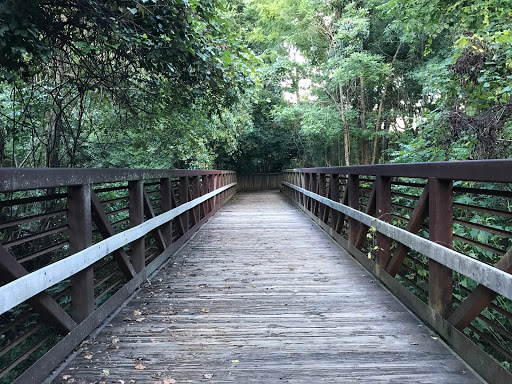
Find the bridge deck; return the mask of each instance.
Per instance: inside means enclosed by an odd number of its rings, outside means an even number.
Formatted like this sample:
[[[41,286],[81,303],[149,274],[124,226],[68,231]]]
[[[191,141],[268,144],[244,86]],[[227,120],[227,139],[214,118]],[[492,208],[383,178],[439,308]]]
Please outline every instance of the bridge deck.
[[[348,383],[352,382],[443,383],[476,383],[481,381],[427,328],[301,212],[275,192],[237,194],[181,251],[176,258],[159,272],[94,339],[88,342],[54,382],[159,383],[163,384],[201,382],[230,383]]]

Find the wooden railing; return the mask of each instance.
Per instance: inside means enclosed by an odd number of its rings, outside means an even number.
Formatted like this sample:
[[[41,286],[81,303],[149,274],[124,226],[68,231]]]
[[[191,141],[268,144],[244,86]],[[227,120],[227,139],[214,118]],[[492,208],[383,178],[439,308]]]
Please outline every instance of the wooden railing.
[[[238,174],[237,177],[238,184],[237,186],[239,191],[253,191],[274,190],[279,190],[281,186],[282,177],[281,173],[252,173],[248,174]]]
[[[396,296],[421,318],[433,327],[482,377],[493,383],[511,383],[512,379],[510,372],[512,360],[512,220],[511,204],[512,160],[479,161],[315,168],[287,170],[283,172],[282,191],[389,288]]]
[[[75,347],[129,297],[140,285],[193,235],[236,191],[236,173],[228,171],[99,169],[0,169],[0,374],[0,383],[41,383],[53,368],[69,355]]]

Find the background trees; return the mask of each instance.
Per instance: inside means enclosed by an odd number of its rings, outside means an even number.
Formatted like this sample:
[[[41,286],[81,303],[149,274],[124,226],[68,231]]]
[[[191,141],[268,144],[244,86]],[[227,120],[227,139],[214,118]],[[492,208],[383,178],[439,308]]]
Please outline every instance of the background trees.
[[[150,0],[33,0],[22,2],[4,0],[0,4],[0,161],[3,166],[225,167],[250,172],[274,172],[284,167],[504,157],[510,155],[512,102],[510,98],[512,74],[512,6],[505,0],[456,1],[396,0],[238,0],[234,1]]]

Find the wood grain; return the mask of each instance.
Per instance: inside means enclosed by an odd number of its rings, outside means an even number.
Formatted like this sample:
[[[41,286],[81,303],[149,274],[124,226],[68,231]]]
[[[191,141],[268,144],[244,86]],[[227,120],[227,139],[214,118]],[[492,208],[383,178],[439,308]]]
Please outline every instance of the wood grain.
[[[236,195],[127,305],[95,338],[84,345],[82,350],[53,382],[62,383],[123,382],[150,383],[172,379],[179,383],[319,383],[480,383],[470,371],[427,327],[411,314],[368,273],[300,211],[289,203],[277,192],[259,192]]]

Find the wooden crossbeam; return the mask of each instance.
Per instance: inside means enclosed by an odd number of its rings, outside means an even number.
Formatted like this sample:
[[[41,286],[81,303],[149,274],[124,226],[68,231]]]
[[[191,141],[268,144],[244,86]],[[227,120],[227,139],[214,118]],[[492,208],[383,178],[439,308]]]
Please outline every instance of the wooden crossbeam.
[[[167,244],[161,229],[157,228],[151,232],[156,243],[157,248],[161,254],[165,250],[168,244]],[[143,191],[144,214],[148,220],[153,218],[156,216],[153,209],[149,196],[145,189]]]
[[[101,204],[99,199],[94,191],[91,191],[91,206],[93,222],[94,222],[103,238],[107,238],[115,235],[115,231],[106,214]],[[127,254],[123,248],[120,248],[112,252],[117,263],[122,272],[129,280],[134,277],[136,273],[128,258]]]
[[[41,316],[42,319],[50,323],[60,333],[64,335],[68,333],[78,325],[59,305],[47,292],[42,292],[27,301]],[[2,246],[0,244],[0,280],[8,283],[28,274],[29,272],[17,261],[15,257]]]
[[[376,210],[376,184],[374,181],[372,188],[367,204],[365,211],[366,214],[373,216],[375,216]],[[355,244],[354,244],[356,248],[360,250],[363,248],[365,239],[369,229],[370,228],[364,225],[360,225],[358,233]]]
[[[462,331],[499,295],[490,289],[480,284],[475,288],[447,320],[458,329]],[[508,273],[512,273],[512,247],[506,253],[495,266],[495,267]]]
[[[179,237],[183,236],[185,233],[185,226],[184,219],[182,215],[181,215],[177,217],[177,222]],[[171,206],[173,209],[177,207],[178,206],[176,197],[174,189],[171,192]]]
[[[405,229],[409,232],[415,234],[419,232],[423,225],[423,223],[429,212],[429,184],[428,182],[422,192],[409,220]],[[398,273],[399,269],[407,255],[408,248],[399,242],[397,248],[394,252],[385,270],[393,277]]]
[[[341,212],[336,211],[337,213],[337,218],[335,227],[335,231],[340,234],[343,230],[345,217],[345,214]],[[345,186],[342,200],[342,204],[347,205],[348,205],[348,195],[346,186]]]

